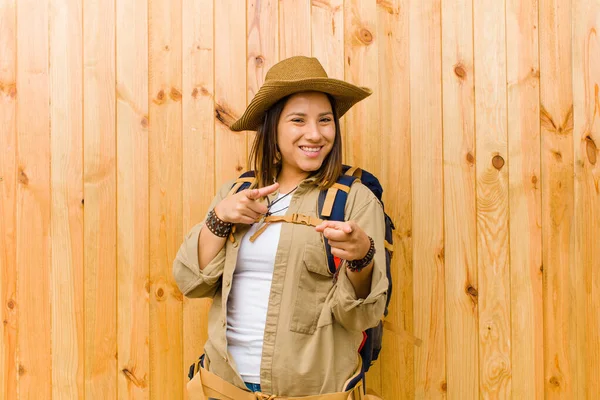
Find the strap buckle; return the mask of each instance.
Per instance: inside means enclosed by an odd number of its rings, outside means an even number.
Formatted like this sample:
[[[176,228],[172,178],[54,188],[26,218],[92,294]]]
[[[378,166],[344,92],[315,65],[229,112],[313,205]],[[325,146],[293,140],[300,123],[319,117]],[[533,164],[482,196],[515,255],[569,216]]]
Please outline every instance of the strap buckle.
[[[311,217],[309,216],[304,215],[300,214],[292,214],[292,223],[307,225],[311,225],[310,221]]]

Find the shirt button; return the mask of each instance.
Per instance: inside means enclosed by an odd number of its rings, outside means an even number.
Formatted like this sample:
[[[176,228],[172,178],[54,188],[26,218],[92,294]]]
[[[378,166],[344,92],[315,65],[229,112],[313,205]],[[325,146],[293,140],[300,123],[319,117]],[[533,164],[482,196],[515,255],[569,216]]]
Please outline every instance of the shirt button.
[[[236,248],[238,247],[238,242],[237,241],[233,243],[233,247]]]
[[[227,363],[229,362],[228,358],[226,355],[224,358],[223,356],[223,360]]]
[[[222,325],[224,329],[227,325],[225,318],[222,322]]]
[[[225,286],[228,287],[229,287],[231,283],[230,280],[227,279],[225,282]]]

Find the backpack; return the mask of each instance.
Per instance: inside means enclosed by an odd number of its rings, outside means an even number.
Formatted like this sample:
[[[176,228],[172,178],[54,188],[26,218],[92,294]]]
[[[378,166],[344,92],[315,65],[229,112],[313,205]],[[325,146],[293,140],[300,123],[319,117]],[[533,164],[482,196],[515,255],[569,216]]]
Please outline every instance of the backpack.
[[[370,173],[359,168],[343,165],[342,174],[331,188],[319,192],[318,209],[319,218],[335,221],[345,221],[344,213],[349,191],[353,183],[359,181],[373,192],[383,206],[382,196],[383,189],[378,179]],[[378,325],[363,332],[363,340],[359,350],[362,359],[363,373],[353,382],[349,383],[348,388],[353,387],[360,379],[364,379],[364,375],[369,369],[373,362],[377,360],[382,347],[383,325],[382,319]],[[395,227],[389,215],[384,210],[385,226],[385,245],[386,273],[389,284],[387,294],[384,316],[388,316],[388,308],[392,293],[391,261],[393,252],[393,231]],[[229,194],[234,194],[251,186],[255,180],[255,171],[248,171],[241,175],[234,183]],[[327,259],[330,272],[336,277],[341,260],[331,254],[330,247],[326,238],[324,238]],[[295,218],[276,217],[278,221],[314,225],[310,218],[295,214]]]

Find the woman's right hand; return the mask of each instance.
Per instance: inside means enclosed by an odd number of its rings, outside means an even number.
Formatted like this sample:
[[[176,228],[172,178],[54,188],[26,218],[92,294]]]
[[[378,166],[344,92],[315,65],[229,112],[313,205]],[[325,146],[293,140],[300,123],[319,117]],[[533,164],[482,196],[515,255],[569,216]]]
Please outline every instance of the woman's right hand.
[[[263,215],[267,213],[268,209],[266,205],[260,203],[260,199],[276,191],[279,187],[278,182],[266,187],[255,189],[246,189],[224,199],[216,206],[214,210],[218,218],[225,222],[234,223],[252,224]]]

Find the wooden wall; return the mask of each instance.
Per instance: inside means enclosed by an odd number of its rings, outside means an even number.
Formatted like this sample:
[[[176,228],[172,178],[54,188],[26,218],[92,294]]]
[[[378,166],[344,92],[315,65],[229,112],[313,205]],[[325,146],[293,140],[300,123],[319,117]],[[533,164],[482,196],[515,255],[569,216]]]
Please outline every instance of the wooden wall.
[[[297,54],[317,56],[331,76],[374,88],[374,94],[352,110],[342,121],[346,161],[374,172],[384,183],[386,208],[396,223],[393,296],[382,357],[368,377],[369,386],[386,399],[433,398],[591,399],[600,397],[600,92],[600,0],[0,0],[0,399],[183,399],[188,365],[203,351],[208,301],[184,299],[171,278],[171,263],[186,231],[202,218],[218,184],[244,171],[253,134],[229,132],[228,125],[240,115],[261,84],[267,69],[280,59]]]

